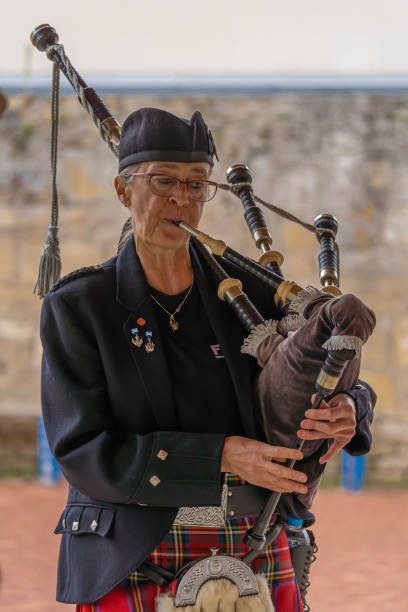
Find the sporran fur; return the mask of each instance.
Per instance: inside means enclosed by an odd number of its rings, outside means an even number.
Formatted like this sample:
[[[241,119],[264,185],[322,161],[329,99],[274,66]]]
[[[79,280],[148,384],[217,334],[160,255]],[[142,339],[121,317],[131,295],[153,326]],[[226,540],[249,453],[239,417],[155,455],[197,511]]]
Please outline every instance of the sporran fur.
[[[223,578],[219,579],[209,580],[202,586],[198,593],[196,604],[193,606],[176,607],[173,598],[167,594],[159,597],[157,601],[157,612],[274,612],[274,607],[272,603],[267,583],[263,576],[257,574],[256,578],[259,590],[259,595],[254,595],[239,597],[237,587],[230,580]]]

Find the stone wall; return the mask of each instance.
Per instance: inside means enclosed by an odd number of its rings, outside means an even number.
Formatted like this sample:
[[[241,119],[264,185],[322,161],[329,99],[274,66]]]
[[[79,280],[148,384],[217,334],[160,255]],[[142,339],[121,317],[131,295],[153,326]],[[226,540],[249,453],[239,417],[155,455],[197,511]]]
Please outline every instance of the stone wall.
[[[187,118],[197,108],[202,111],[212,129],[221,161],[215,175],[224,182],[225,171],[231,163],[246,162],[252,171],[256,193],[310,222],[321,212],[332,212],[338,217],[343,292],[355,292],[377,312],[378,326],[364,353],[362,378],[373,384],[379,395],[374,448],[370,458],[370,477],[372,481],[408,482],[408,419],[406,415],[408,388],[408,284],[407,280],[408,228],[408,100],[406,96],[332,95],[286,95],[258,98],[181,98],[115,97],[105,101],[121,121],[134,109],[146,105],[159,106]],[[41,302],[32,292],[49,216],[50,186],[49,157],[49,101],[15,96],[0,121],[0,374],[1,414],[29,416],[39,414],[39,377],[41,353],[38,329]],[[78,267],[103,261],[115,253],[118,236],[126,215],[116,199],[111,180],[116,172],[116,161],[79,104],[71,96],[62,100],[61,113],[58,182],[59,186],[63,274]],[[285,254],[284,273],[300,283],[318,284],[317,242],[312,234],[267,212],[275,247]],[[257,255],[244,222],[239,201],[222,192],[206,209],[202,227],[247,254]]]

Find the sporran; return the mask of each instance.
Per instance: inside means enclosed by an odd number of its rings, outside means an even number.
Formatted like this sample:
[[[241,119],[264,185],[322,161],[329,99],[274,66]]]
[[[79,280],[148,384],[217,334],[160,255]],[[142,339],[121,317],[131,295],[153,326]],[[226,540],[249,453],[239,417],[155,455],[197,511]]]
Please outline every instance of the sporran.
[[[179,575],[170,585],[169,593],[158,598],[156,612],[274,612],[274,610],[266,580],[263,576],[254,574],[252,570],[241,560],[231,555],[217,554],[217,549],[212,549],[212,555],[195,562],[186,566]]]

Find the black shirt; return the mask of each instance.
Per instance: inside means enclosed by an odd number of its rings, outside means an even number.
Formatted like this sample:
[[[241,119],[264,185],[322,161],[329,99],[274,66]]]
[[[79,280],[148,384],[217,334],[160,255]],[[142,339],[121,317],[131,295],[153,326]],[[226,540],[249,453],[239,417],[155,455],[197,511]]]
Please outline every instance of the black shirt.
[[[214,332],[210,324],[197,288],[194,283],[191,291],[175,318],[180,327],[175,332],[170,328],[170,316],[152,299],[156,315],[172,381],[174,398],[181,430],[199,433],[223,433],[227,435],[243,435],[243,429],[232,381],[226,362]],[[173,313],[186,296],[188,289],[177,295],[168,295],[150,287],[150,293],[169,313]],[[184,384],[188,379],[189,385]]]

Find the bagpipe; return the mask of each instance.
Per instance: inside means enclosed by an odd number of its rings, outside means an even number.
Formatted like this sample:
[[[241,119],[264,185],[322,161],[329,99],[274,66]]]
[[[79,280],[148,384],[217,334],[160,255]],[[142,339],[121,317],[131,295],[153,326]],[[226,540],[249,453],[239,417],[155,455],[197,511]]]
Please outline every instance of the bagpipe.
[[[295,495],[306,508],[310,508],[324,471],[319,459],[327,448],[326,440],[302,441],[295,435],[312,395],[316,393],[312,408],[317,408],[326,396],[351,388],[356,383],[360,368],[361,348],[373,331],[375,324],[375,314],[353,295],[342,295],[339,289],[339,253],[336,241],[338,222],[332,214],[320,214],[311,225],[266,202],[254,194],[251,173],[246,165],[236,164],[227,170],[227,183],[218,187],[230,192],[242,202],[245,218],[256,245],[262,254],[258,262],[242,255],[226,244],[183,222],[174,222],[191,236],[195,246],[210,268],[217,283],[217,294],[233,311],[249,334],[240,351],[254,357],[261,368],[255,390],[266,438],[270,444],[302,449],[304,457],[297,467],[308,475],[308,493]],[[175,595],[160,604],[163,610],[177,609],[210,611],[221,609],[210,603],[203,604],[202,584],[224,578],[224,588],[228,589],[227,581],[236,585],[239,597],[245,598],[245,610],[272,610],[272,604],[265,599],[265,587],[252,574],[249,565],[274,539],[282,525],[279,521],[270,529],[270,521],[280,499],[280,492],[271,492],[263,509],[254,526],[244,537],[249,551],[241,560],[217,553],[196,562],[178,577]],[[80,103],[88,112],[111,151],[117,156],[121,127],[95,91],[88,86],[71,64],[54,28],[44,23],[31,33],[31,42],[53,62],[52,129],[52,153],[53,193],[51,221],[41,260],[36,290],[42,297],[58,279],[60,272],[60,258],[57,232],[58,214],[55,177],[58,124],[58,103],[59,71],[63,72],[77,94]],[[282,273],[283,255],[272,249],[272,238],[258,203],[313,232],[320,243],[319,263],[322,288],[304,287],[284,278]],[[283,313],[279,321],[265,320],[245,293],[241,281],[230,277],[222,266],[223,258],[271,287],[271,298]],[[120,251],[132,231],[131,219],[125,223],[119,242]],[[295,460],[286,463],[292,469]],[[254,607],[250,607],[251,596]]]

